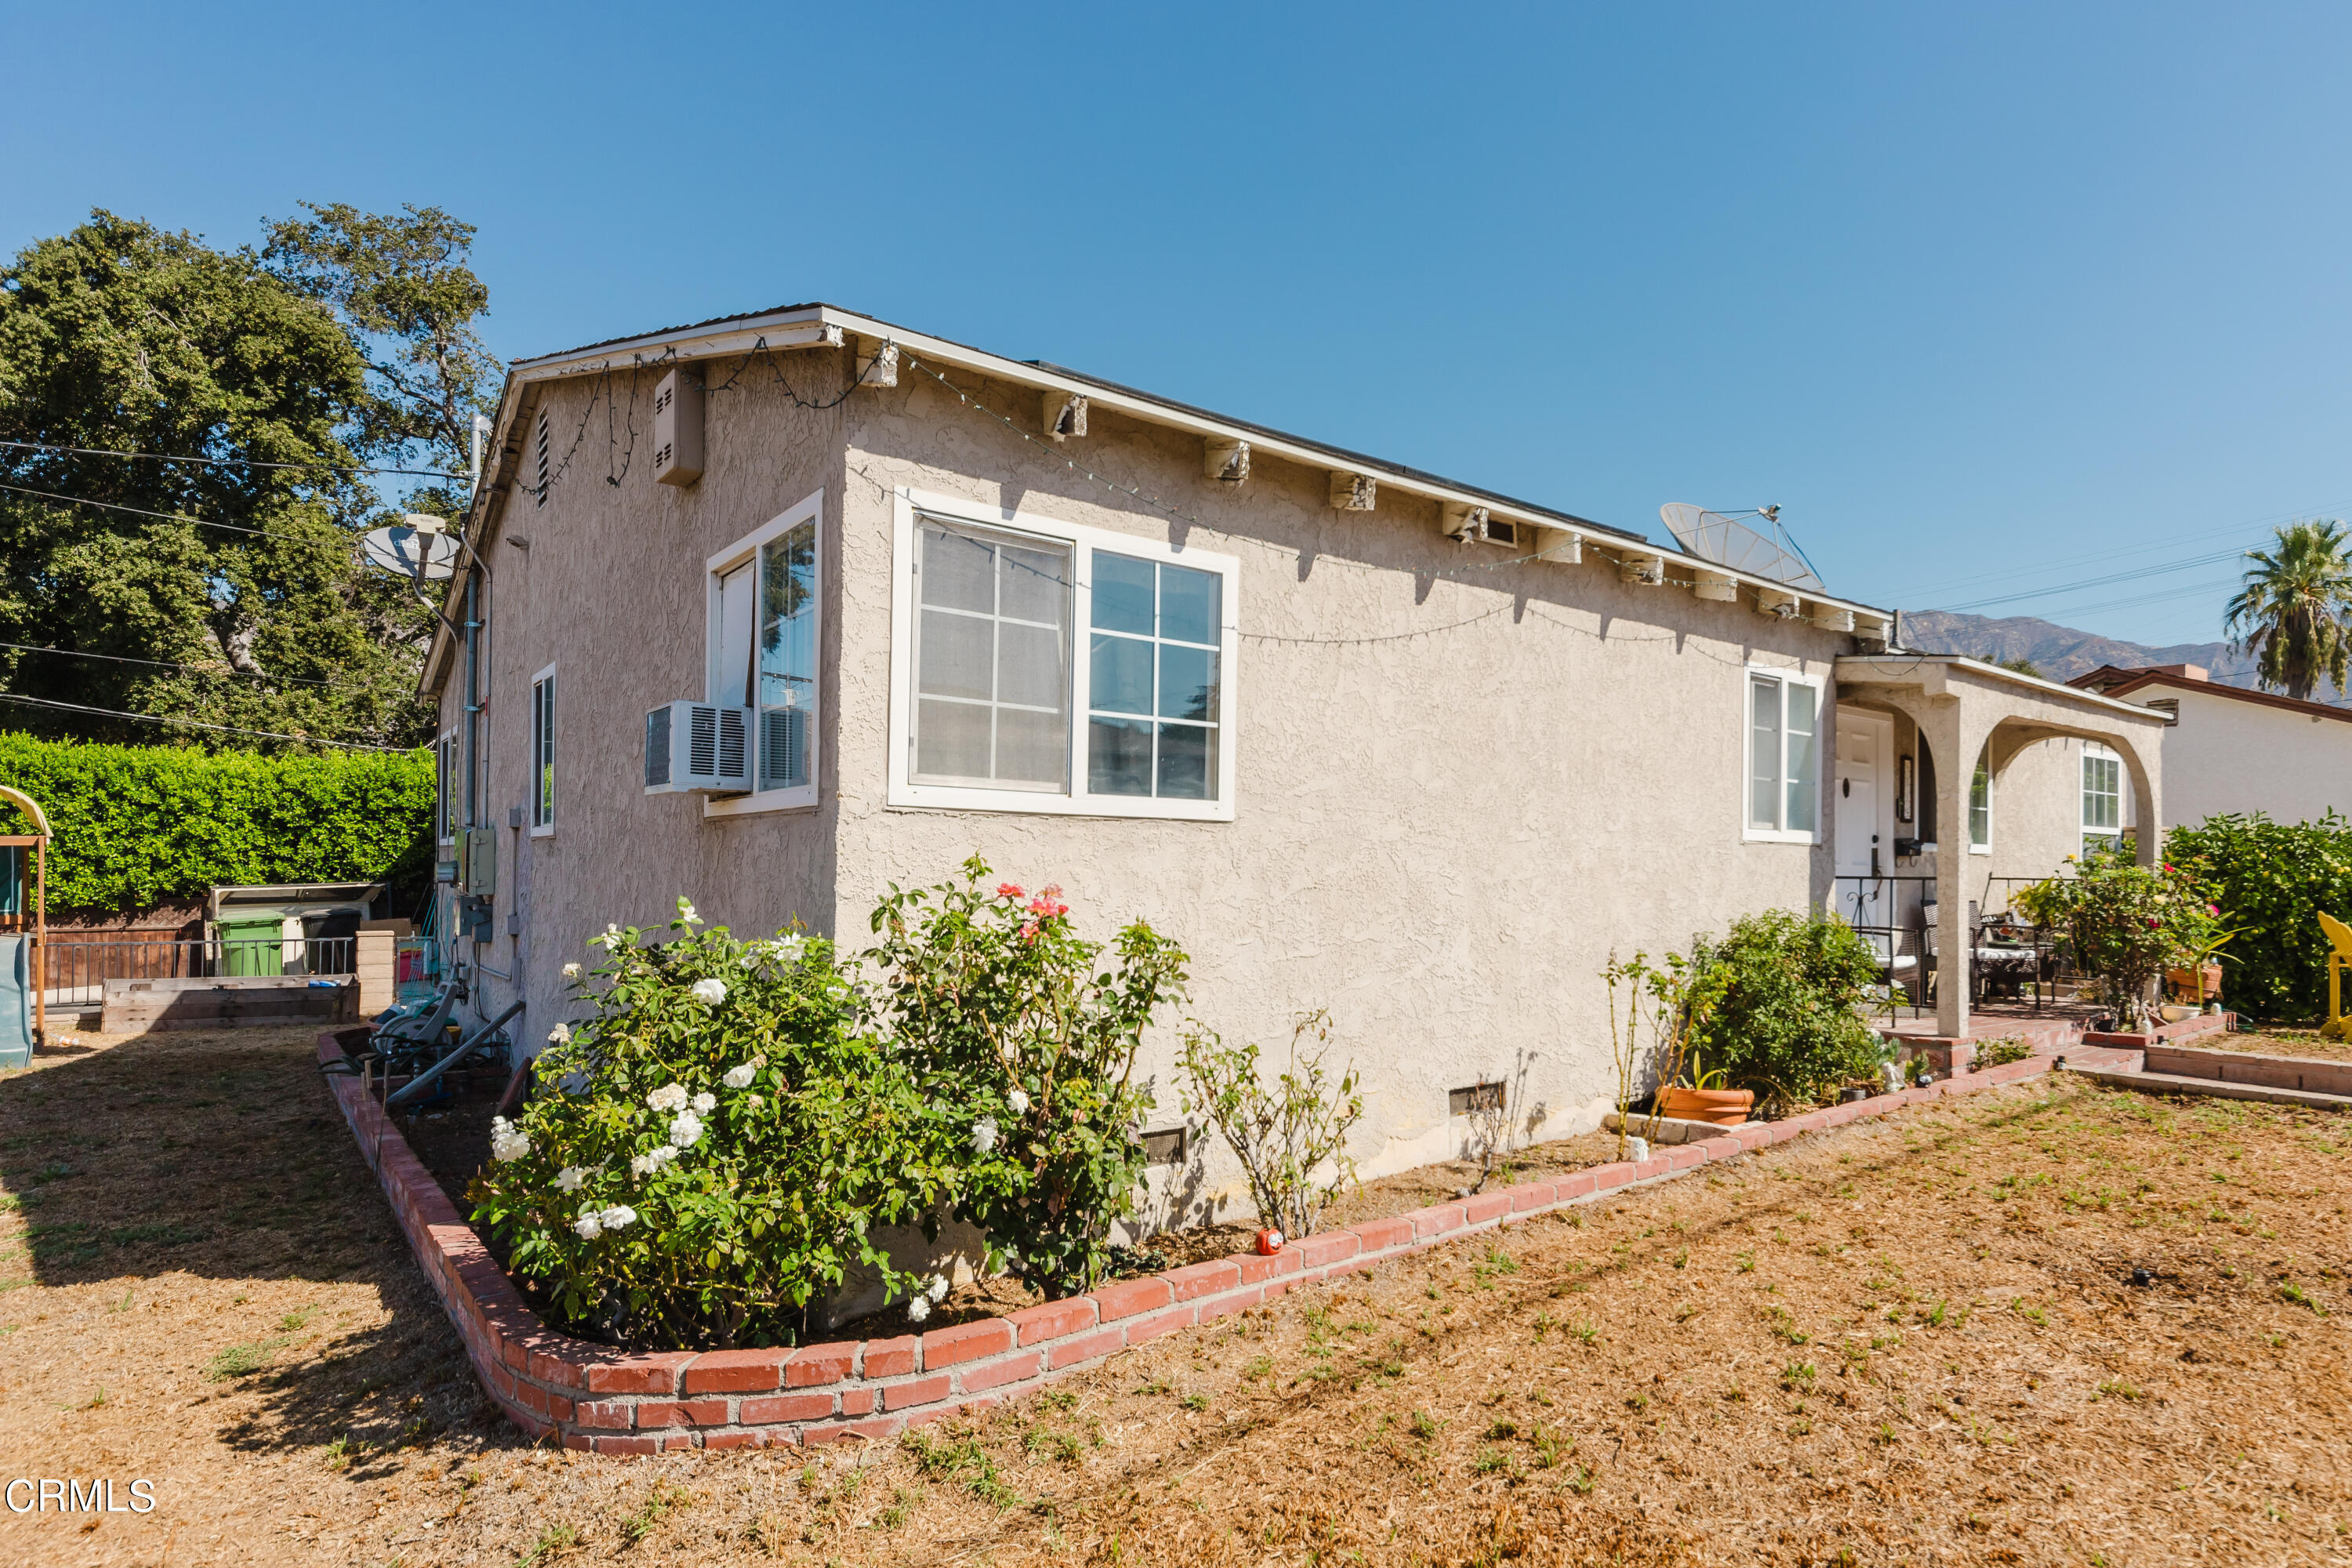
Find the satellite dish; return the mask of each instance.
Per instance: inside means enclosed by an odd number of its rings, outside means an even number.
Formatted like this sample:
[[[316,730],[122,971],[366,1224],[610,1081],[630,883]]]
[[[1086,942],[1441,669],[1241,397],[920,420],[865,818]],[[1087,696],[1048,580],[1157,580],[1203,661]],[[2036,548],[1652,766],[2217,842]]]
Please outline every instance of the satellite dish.
[[[1735,571],[1796,589],[1825,592],[1825,586],[1800,550],[1779,525],[1777,505],[1740,515],[1759,517],[1772,523],[1773,534],[1769,536],[1733,518],[1685,503],[1673,502],[1660,507],[1661,519],[1685,552]]]
[[[411,513],[401,524],[374,529],[361,538],[361,549],[370,563],[388,572],[419,582],[451,578],[461,545],[456,536],[447,532],[443,519]]]

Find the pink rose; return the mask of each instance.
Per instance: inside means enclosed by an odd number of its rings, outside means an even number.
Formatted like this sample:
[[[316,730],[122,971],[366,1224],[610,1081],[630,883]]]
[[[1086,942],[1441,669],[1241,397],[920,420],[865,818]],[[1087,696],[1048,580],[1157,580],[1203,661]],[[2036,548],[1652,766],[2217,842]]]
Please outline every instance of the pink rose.
[[[1007,882],[999,883],[996,891],[996,896],[1001,899],[1018,900],[1024,896],[1024,889],[1017,884]]]

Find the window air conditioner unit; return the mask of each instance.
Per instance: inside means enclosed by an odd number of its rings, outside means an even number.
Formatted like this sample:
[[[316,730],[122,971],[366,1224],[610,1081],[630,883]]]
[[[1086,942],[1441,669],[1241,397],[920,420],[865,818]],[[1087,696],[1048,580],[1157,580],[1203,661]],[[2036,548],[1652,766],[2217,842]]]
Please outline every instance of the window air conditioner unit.
[[[645,794],[688,793],[740,793],[749,791],[751,710],[681,700],[653,709],[646,716]]]

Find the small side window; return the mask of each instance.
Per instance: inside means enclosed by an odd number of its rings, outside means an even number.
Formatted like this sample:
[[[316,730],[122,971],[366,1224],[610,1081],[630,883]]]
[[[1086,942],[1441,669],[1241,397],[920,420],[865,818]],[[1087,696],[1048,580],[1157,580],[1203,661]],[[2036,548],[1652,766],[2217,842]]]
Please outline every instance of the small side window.
[[[530,784],[530,817],[534,835],[552,832],[555,817],[554,779],[556,676],[552,666],[534,679],[530,717],[532,771]]]
[[[1991,847],[1993,800],[1993,782],[1990,768],[1989,745],[1979,753],[1971,781],[1969,801],[1969,842],[1971,852],[1989,853]]]
[[[1750,671],[1748,685],[1744,824],[1748,837],[1810,841],[1819,834],[1821,691],[1811,681],[1778,672]]]
[[[2084,855],[2117,847],[2122,821],[2120,757],[2109,748],[2094,742],[2086,744],[2082,762],[2081,847]]]

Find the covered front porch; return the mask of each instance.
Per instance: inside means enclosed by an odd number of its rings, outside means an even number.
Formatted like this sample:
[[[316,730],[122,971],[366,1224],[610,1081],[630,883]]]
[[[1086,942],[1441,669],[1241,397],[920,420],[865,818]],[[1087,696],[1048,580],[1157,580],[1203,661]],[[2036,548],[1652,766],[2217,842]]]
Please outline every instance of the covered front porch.
[[[1890,653],[1840,658],[1836,662],[1840,771],[1863,772],[1873,728],[1915,738],[1895,778],[1873,777],[1866,805],[1841,775],[1829,791],[1842,874],[1866,839],[1868,877],[1840,876],[1869,892],[1835,900],[1839,913],[1860,928],[1915,921],[1924,941],[1914,945],[1881,939],[1891,984],[1914,986],[1934,971],[1932,1032],[1922,1019],[1898,1026],[1905,1035],[1954,1041],[2018,1032],[2029,1017],[2055,1022],[2075,1011],[2047,994],[2047,979],[2012,948],[1985,946],[1979,918],[2000,912],[2018,885],[2056,873],[2100,826],[2101,781],[2113,778],[2110,828],[2135,845],[2141,863],[2153,863],[2161,847],[2152,825],[2160,822],[2159,738],[2168,715],[1956,655]],[[2095,763],[2053,766],[2044,742],[2072,738]],[[1995,1016],[1977,1019],[1979,980],[2018,994],[1990,1005]],[[1995,822],[2011,819],[2005,859],[1994,857]]]

